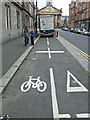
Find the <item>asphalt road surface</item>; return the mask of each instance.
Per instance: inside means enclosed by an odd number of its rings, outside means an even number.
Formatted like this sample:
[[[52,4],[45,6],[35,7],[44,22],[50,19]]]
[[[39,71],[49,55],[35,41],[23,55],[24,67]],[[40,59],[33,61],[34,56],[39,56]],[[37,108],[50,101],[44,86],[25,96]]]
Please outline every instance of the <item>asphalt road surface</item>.
[[[67,40],[81,50],[89,55],[90,55],[90,37],[89,37],[85,35],[77,34],[72,32],[66,31],[64,31],[60,29],[58,29],[59,35],[63,37],[63,38]]]
[[[89,77],[87,75],[81,68],[77,63],[75,60],[66,50],[55,37],[51,38],[40,38],[32,50],[29,55],[23,63],[11,81],[3,93],[3,107],[2,105],[3,114],[8,114],[13,118],[57,118],[57,120],[59,120],[59,118],[79,118],[86,117],[87,119],[87,115],[90,111],[88,109],[88,96],[89,90],[88,81]],[[30,81],[29,76],[33,76],[33,79],[31,79],[33,83],[32,84],[36,85],[37,77],[38,79],[40,75],[40,80],[45,82],[46,83],[41,83],[37,85],[37,88],[33,88],[36,86],[31,85]],[[29,81],[25,87],[21,90],[21,86],[25,81]],[[27,89],[30,84],[31,88],[27,91],[25,92],[21,91],[26,87]],[[44,92],[39,91],[39,90],[43,90],[43,84],[45,85],[47,84],[46,88]],[[32,80],[35,79],[35,81]]]

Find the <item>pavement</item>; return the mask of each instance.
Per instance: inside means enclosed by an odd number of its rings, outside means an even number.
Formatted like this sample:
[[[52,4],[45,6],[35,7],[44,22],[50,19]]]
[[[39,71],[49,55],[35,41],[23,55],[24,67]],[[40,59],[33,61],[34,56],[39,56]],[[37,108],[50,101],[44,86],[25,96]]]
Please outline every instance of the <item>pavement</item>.
[[[12,78],[15,74],[21,65],[28,55],[34,46],[29,46],[25,51],[20,57],[11,67],[3,76],[4,77],[0,78],[0,94],[1,94],[11,80]],[[40,36],[37,38],[36,38],[34,42],[35,42],[35,45]]]
[[[17,71],[23,62],[26,58],[30,52],[32,50],[33,46],[29,46],[21,56],[12,66],[0,80],[0,92],[1,94],[6,87],[10,81]],[[71,45],[66,42],[68,41],[64,41],[66,40],[60,36],[56,37],[58,40],[68,51],[75,59],[78,63],[89,76],[90,76],[90,70],[89,65],[90,67],[90,61],[89,61],[85,58],[73,48],[72,47]],[[35,44],[37,42],[40,37],[40,36],[35,40]]]

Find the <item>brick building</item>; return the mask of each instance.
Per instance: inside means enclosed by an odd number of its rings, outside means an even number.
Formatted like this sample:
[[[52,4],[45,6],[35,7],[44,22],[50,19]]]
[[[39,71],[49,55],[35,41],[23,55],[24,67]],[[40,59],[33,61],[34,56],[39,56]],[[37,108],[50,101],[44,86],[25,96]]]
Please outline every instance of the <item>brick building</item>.
[[[20,0],[20,2],[19,1],[17,2],[13,1],[15,2],[10,2],[10,0],[5,1],[7,2],[0,1],[0,9],[1,7],[0,16],[1,21],[0,24],[0,32],[2,35],[2,42],[6,42],[6,41],[14,39],[22,35],[23,31],[23,29],[24,29],[26,25],[31,29],[34,25],[33,25],[35,17],[35,9],[34,0],[31,1],[33,2],[28,2],[28,0],[26,1],[27,0],[22,0],[22,1]]]
[[[90,30],[90,1],[88,0],[89,1],[79,2],[79,0],[76,1],[72,1],[70,5],[69,3],[69,28],[82,28],[80,29],[84,28],[88,30],[89,32]]]

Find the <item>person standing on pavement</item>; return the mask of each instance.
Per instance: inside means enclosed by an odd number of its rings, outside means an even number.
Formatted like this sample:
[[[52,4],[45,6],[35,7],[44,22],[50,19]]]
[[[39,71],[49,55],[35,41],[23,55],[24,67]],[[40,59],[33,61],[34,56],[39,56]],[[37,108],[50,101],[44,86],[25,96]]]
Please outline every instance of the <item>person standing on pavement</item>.
[[[28,44],[29,40],[29,36],[28,35],[29,31],[27,25],[24,30],[25,43],[25,47],[26,46],[30,45]]]
[[[31,32],[30,31],[31,37],[31,45],[34,45],[34,42],[35,32],[33,28]]]

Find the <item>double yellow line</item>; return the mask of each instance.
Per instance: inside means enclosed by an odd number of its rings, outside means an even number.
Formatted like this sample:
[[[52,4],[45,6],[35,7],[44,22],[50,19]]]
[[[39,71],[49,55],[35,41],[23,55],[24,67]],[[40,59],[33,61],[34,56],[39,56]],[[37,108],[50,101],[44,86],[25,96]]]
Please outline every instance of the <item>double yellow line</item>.
[[[83,56],[88,60],[90,61],[90,56],[75,46],[71,43],[62,37],[60,35],[59,37],[67,43],[79,53]]]

